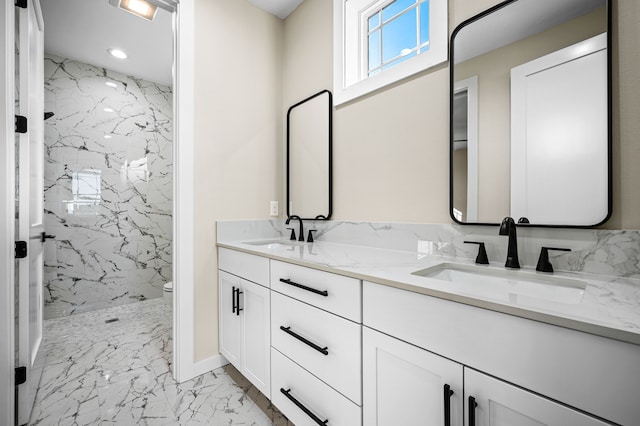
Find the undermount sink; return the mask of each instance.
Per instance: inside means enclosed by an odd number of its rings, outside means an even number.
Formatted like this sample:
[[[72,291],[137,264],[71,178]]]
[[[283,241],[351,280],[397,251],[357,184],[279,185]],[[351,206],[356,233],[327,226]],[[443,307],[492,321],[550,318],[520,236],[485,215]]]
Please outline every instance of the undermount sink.
[[[543,300],[552,302],[568,304],[580,304],[586,287],[586,283],[573,279],[520,270],[512,270],[445,262],[428,268],[413,272],[412,274],[448,282],[453,290],[482,297],[521,304],[528,304]]]
[[[253,245],[258,246],[262,246],[266,248],[271,249],[283,247],[294,247],[306,244],[304,242],[300,242],[293,240],[289,240],[275,239],[273,240],[249,241],[245,242],[245,244]]]

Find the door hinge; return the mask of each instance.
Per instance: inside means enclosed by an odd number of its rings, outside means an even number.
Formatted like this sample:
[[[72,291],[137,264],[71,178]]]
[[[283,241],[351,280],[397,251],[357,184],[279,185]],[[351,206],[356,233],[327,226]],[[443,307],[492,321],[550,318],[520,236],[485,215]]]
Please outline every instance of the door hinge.
[[[27,118],[23,116],[19,115],[15,115],[15,132],[20,133],[27,133],[28,126],[27,123]]]
[[[27,8],[28,2],[28,0],[15,0],[15,6],[22,8]]]
[[[17,259],[21,259],[26,257],[27,255],[27,242],[25,241],[16,241],[15,244],[15,258]]]
[[[19,367],[15,368],[15,386],[20,385],[26,382],[27,378],[27,371],[26,367],[22,366],[24,367]]]

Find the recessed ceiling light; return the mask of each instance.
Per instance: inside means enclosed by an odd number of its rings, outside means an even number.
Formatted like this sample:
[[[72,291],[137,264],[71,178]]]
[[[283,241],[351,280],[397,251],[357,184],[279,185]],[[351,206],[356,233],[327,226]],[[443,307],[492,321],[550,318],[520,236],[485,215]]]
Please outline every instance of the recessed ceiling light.
[[[117,84],[111,81],[107,81],[105,84],[109,87],[116,88],[117,86]]]
[[[108,113],[112,113],[116,111],[115,110],[111,108],[107,107],[108,108],[104,108],[103,110]]]
[[[144,0],[110,0],[110,4],[150,21],[153,20],[157,12],[157,6],[148,2]]]
[[[104,139],[111,139],[112,137],[112,135],[106,134],[108,135],[104,135]]]
[[[111,55],[119,59],[125,59],[128,57],[127,54],[123,51],[119,49],[116,49],[112,48],[107,50]]]

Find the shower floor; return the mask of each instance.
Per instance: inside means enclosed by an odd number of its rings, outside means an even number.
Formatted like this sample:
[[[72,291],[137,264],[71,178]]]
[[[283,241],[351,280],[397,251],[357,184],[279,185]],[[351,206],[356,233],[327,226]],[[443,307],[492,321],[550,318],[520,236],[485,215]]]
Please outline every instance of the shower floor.
[[[213,371],[179,385],[171,376],[172,348],[172,311],[160,298],[116,307],[45,321],[44,346],[46,361],[31,418],[30,425],[292,425],[270,403],[266,398],[230,365]]]

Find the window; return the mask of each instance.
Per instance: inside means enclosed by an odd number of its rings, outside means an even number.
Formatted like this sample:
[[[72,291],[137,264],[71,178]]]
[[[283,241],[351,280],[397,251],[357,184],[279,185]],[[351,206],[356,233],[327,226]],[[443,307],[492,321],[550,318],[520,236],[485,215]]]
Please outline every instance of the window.
[[[72,172],[72,187],[71,187],[73,199],[66,201],[68,214],[97,214],[97,208],[101,201],[101,170],[91,169],[85,169],[79,172]]]
[[[447,40],[448,36],[447,15],[447,0],[334,0],[334,97],[336,105],[356,98],[377,89],[447,60]]]

